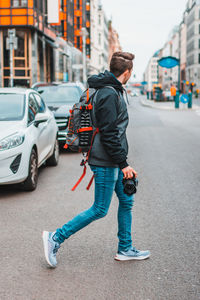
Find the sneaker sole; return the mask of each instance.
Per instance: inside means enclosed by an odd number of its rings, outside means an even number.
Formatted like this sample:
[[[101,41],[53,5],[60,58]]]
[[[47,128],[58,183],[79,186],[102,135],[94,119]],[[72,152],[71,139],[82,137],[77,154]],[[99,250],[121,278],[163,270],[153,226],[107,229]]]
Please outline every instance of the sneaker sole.
[[[44,252],[47,263],[53,268],[57,267],[55,266],[54,266],[50,263],[48,255],[48,241],[49,233],[47,231],[43,231],[42,237],[43,239]]]
[[[150,255],[148,255],[140,257],[135,257],[127,256],[116,254],[116,256],[114,258],[115,260],[120,261],[136,260],[144,260],[150,257]]]

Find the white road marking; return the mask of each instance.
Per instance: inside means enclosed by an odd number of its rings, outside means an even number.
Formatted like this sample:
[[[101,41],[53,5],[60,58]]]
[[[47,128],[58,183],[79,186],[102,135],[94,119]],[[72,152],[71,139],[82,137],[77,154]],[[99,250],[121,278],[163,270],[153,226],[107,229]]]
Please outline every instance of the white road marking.
[[[196,114],[200,116],[200,110],[196,110]]]

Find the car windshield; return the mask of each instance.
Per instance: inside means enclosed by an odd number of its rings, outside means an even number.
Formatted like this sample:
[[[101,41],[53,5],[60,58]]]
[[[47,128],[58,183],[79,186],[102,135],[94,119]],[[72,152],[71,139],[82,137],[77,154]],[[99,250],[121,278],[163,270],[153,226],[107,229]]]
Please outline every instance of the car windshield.
[[[37,91],[41,94],[42,97],[47,104],[54,103],[65,103],[63,104],[79,102],[81,91],[78,87],[68,86],[40,86],[42,87],[38,87]]]
[[[10,121],[21,120],[23,119],[25,107],[24,102],[25,102],[24,99],[25,98],[23,94],[5,93],[0,93],[0,121]]]

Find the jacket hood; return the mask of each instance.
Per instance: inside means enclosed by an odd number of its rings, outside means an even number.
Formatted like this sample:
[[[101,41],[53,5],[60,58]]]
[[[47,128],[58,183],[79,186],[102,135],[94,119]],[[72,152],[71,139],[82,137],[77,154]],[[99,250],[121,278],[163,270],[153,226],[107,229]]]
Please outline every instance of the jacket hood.
[[[94,75],[90,77],[89,76],[88,83],[89,87],[92,88],[98,89],[99,88],[105,87],[106,85],[108,86],[112,86],[112,87],[121,91],[123,91],[123,88],[121,82],[117,80],[117,79],[111,72],[107,71],[103,72],[105,73],[101,73],[98,75]]]

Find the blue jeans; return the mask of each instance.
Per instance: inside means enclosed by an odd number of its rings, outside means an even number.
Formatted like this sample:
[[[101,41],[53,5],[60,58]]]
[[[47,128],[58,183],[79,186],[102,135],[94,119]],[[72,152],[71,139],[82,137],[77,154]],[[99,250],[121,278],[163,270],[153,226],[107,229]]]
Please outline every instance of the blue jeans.
[[[114,190],[116,193],[119,200],[118,215],[118,238],[119,240],[118,251],[126,251],[132,247],[131,229],[132,219],[132,208],[134,200],[133,194],[132,196],[126,195],[123,191],[123,173],[119,168],[90,166],[95,176],[95,199],[93,205],[89,209],[84,211],[63,226],[63,227],[56,230],[56,236],[57,240],[61,243],[72,235],[92,222],[106,216],[109,208]]]

